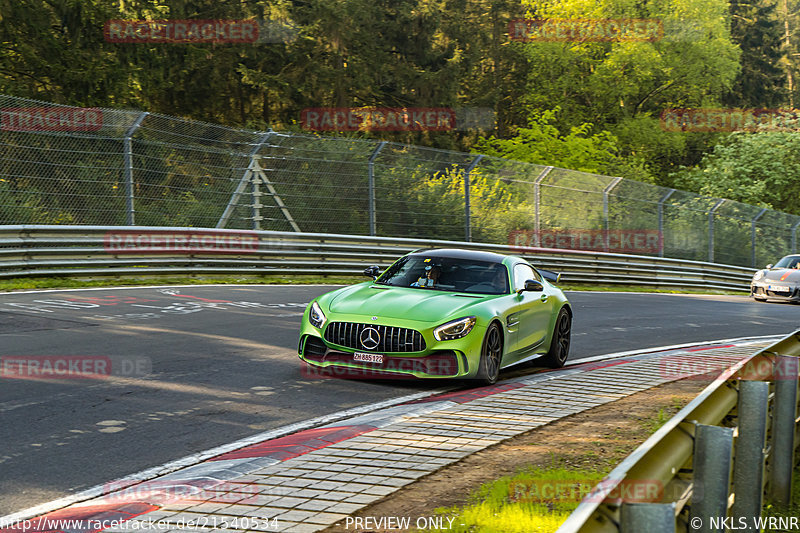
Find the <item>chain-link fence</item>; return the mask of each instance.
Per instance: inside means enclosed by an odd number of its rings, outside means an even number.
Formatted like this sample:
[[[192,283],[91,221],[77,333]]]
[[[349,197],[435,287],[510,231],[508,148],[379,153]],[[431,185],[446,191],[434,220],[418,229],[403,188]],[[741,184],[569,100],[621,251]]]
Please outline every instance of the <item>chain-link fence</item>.
[[[797,250],[798,216],[623,179],[485,156],[386,142],[288,133],[247,131],[136,111],[76,108],[0,95],[0,224],[67,224],[217,227],[426,238],[630,253],[699,260],[758,267]]]

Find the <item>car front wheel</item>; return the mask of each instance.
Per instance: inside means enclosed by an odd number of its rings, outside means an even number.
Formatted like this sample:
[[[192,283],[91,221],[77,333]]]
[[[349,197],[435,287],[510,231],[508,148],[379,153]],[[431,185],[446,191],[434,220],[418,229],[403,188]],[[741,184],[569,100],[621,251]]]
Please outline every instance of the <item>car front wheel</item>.
[[[501,327],[494,321],[488,328],[483,341],[477,378],[485,384],[488,385],[494,384],[498,379],[503,349],[503,333]]]

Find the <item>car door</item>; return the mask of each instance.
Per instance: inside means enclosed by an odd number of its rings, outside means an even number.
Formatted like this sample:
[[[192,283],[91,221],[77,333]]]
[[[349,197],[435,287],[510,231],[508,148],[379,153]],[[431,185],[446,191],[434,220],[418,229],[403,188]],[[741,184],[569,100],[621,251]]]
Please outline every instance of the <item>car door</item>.
[[[553,310],[554,301],[546,290],[535,292],[527,291],[517,292],[523,289],[527,280],[541,281],[541,277],[530,265],[523,263],[517,263],[512,270],[512,287],[515,292],[513,309],[508,316],[509,324],[509,329],[514,331],[512,341],[514,348],[509,362],[513,362],[538,351],[547,335]]]

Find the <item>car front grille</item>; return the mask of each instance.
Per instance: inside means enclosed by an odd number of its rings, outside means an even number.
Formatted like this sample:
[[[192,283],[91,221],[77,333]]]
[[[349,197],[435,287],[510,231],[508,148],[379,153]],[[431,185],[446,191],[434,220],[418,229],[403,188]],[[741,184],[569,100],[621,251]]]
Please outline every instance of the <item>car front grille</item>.
[[[412,329],[379,325],[344,322],[332,322],[325,330],[324,337],[327,342],[353,349],[387,353],[418,352],[426,349],[426,343],[421,333]],[[369,329],[373,331],[365,331]]]

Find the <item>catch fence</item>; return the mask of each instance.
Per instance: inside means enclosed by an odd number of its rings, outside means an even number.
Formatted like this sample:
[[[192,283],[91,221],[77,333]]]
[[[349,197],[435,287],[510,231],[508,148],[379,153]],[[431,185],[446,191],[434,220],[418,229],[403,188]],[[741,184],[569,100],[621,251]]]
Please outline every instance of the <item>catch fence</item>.
[[[167,226],[264,230],[431,239],[636,254],[754,267],[761,266],[797,249],[798,216],[629,180],[479,155],[380,141],[271,131],[257,132],[129,110],[77,108],[0,95],[0,225],[35,224]]]

